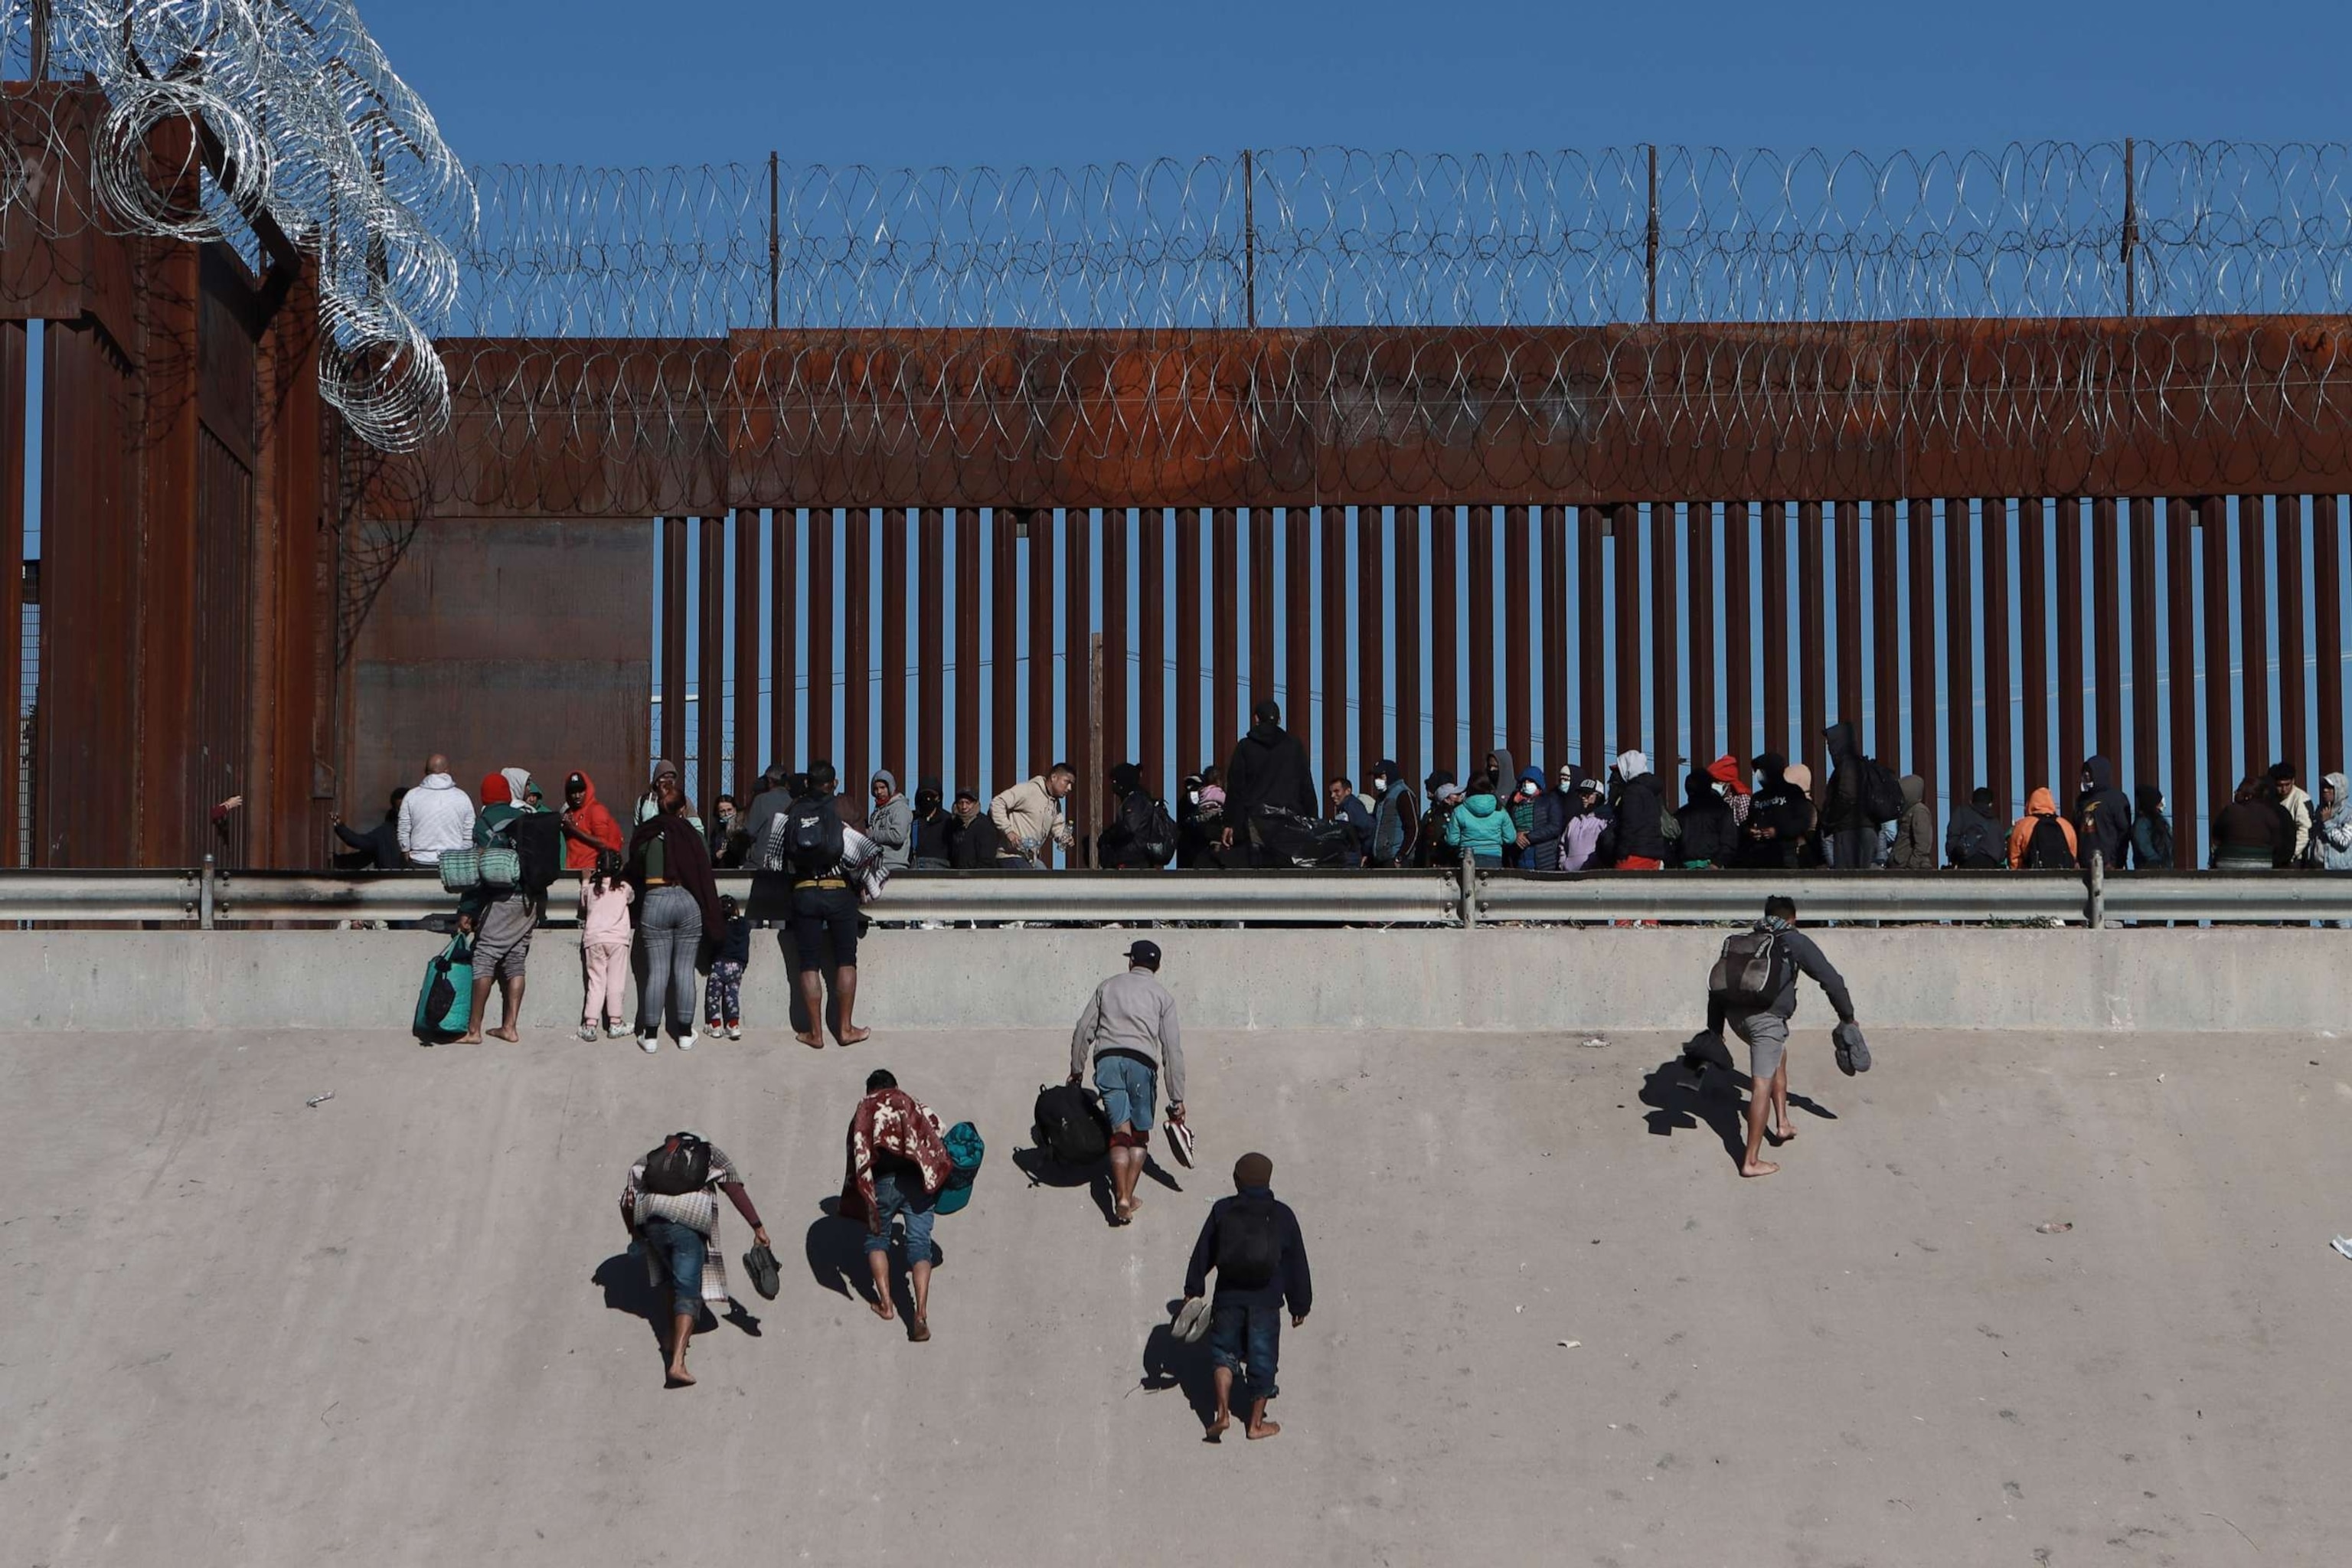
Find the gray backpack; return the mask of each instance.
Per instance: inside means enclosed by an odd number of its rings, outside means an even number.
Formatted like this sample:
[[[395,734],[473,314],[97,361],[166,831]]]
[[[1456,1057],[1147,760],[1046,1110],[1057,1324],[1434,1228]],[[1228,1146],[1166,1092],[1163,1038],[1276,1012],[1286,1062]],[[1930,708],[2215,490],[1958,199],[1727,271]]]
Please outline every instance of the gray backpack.
[[[1730,1010],[1754,1012],[1771,1007],[1793,978],[1794,966],[1778,932],[1759,928],[1727,937],[1710,975],[1710,992],[1722,994]]]

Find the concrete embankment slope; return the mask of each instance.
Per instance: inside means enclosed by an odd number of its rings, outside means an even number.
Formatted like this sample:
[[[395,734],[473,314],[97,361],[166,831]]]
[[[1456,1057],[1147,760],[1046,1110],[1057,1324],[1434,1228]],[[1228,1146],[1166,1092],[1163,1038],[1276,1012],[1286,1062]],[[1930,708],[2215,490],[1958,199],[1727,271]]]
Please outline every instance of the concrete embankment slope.
[[[1682,1089],[1664,1036],[1546,1037],[1195,1031],[1192,1092],[1207,1169],[1153,1185],[1137,1226],[1109,1229],[1086,1188],[1028,1187],[1014,1164],[1035,1086],[1064,1070],[1065,1031],[899,1034],[816,1056],[777,1035],[655,1057],[535,1030],[520,1047],[420,1049],[387,1034],[1,1037],[1,1198],[0,1482],[12,1561],[68,1566],[817,1562],[1437,1563],[2248,1563],[2332,1561],[2352,1373],[2340,1349],[2352,1268],[2325,1244],[2352,1223],[2352,1053],[2333,1038],[1879,1033],[1874,1074],[1837,1078],[1809,1000],[1793,1057],[1802,1131],[1769,1181],[1738,1180],[1725,1148],[1737,1096]],[[1285,1338],[1279,1439],[1200,1443],[1205,1367],[1155,1337],[1202,1217],[1236,1152],[1267,1151],[1313,1247],[1316,1310]],[[668,1394],[614,1205],[626,1161],[677,1124],[701,1127],[741,1159],[788,1269],[781,1299],[697,1341],[698,1389]],[[875,1064],[992,1142],[971,1209],[940,1222],[933,1342],[914,1346],[845,1290],[858,1239],[819,1209],[840,1184],[843,1125]]]
[[[1703,1021],[1705,982],[1722,929],[1479,928],[1475,930],[1154,929],[1192,1022],[1202,1028],[1553,1031],[1565,1028],[1692,1029]],[[2058,930],[1914,926],[1835,929],[1824,934],[1866,1020],[1881,1026],[1929,1029],[2309,1031],[2335,1026],[2347,1016],[2343,932],[2305,928]],[[73,1030],[404,1028],[427,961],[444,943],[425,931],[33,931],[0,937],[0,981],[26,1028]],[[883,1027],[927,1029],[1061,1028],[1136,932],[1113,929],[923,930],[877,927],[861,950],[861,1016]],[[531,1016],[576,1020],[583,993],[577,931],[547,928],[537,934],[530,970]],[[759,932],[744,989],[751,1017],[777,1019],[789,1008],[790,966],[778,932]]]

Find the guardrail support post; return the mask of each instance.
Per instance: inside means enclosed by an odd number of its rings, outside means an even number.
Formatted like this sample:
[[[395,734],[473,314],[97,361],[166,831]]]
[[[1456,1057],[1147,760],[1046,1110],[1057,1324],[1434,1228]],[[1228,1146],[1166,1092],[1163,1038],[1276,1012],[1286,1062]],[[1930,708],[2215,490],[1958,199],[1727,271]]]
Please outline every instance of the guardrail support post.
[[[207,931],[215,929],[215,863],[214,855],[206,854],[204,858],[199,883],[199,902],[198,910],[200,929]]]
[[[2088,879],[2089,894],[2088,921],[2089,929],[2095,931],[2104,929],[2105,924],[2105,899],[2104,854],[2095,851]]]
[[[1461,925],[1465,929],[1475,927],[1478,921],[1477,902],[1478,882],[1475,861],[1471,851],[1465,847],[1457,869],[1458,887],[1457,911]]]

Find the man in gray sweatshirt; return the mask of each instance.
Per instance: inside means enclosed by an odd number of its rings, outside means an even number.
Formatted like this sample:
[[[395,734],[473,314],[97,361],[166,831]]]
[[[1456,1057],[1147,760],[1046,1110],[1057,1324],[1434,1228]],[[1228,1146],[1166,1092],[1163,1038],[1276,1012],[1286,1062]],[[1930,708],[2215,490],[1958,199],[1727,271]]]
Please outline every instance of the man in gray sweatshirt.
[[[1148,1158],[1157,1080],[1164,1069],[1169,1096],[1168,1115],[1172,1121],[1183,1121],[1185,1080],[1176,1001],[1157,978],[1162,954],[1156,943],[1139,939],[1128,949],[1129,970],[1106,980],[1097,988],[1077,1022],[1072,1037],[1069,1083],[1080,1083],[1089,1062],[1111,1126],[1110,1152],[1115,1224],[1128,1225],[1139,1205],[1135,1190]]]

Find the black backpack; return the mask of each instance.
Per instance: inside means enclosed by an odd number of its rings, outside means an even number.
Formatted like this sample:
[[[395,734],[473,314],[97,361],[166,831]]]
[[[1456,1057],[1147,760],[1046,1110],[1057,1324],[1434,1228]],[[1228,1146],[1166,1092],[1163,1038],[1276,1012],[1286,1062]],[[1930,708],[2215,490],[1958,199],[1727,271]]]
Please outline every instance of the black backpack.
[[[1064,1084],[1042,1088],[1035,1102],[1032,1135],[1034,1144],[1060,1164],[1081,1167],[1091,1166],[1106,1158],[1109,1150],[1109,1126],[1097,1096],[1079,1084]]]
[[[782,852],[790,868],[803,876],[820,876],[839,867],[845,852],[844,828],[830,800],[807,797],[794,802],[783,822]]]
[[[2060,821],[2055,816],[2037,816],[2025,849],[2023,869],[2072,869],[2076,868],[2076,854]]]
[[[1272,1199],[1239,1196],[1229,1201],[1218,1219],[1215,1262],[1220,1289],[1257,1289],[1274,1283],[1281,1264],[1280,1216]]]
[[[1177,829],[1165,804],[1157,797],[1140,791],[1129,798],[1128,808],[1136,852],[1141,861],[1153,868],[1164,868],[1174,856],[1177,846]]]
[[[520,868],[520,889],[534,898],[543,897],[562,871],[562,842],[558,816],[551,813],[531,812],[512,818],[500,829],[517,851]]]
[[[1899,777],[1886,764],[1874,759],[1862,759],[1858,762],[1860,803],[1864,818],[1869,823],[1881,825],[1898,820],[1905,811],[1905,802]]]
[[[1727,939],[1710,977],[1710,991],[1724,995],[1728,1009],[1750,1013],[1773,1006],[1793,979],[1794,964],[1777,931],[1757,929],[1734,934]]]
[[[675,1132],[645,1156],[639,1187],[644,1193],[665,1195],[682,1195],[701,1191],[709,1182],[710,1151],[708,1142],[689,1132]]]

